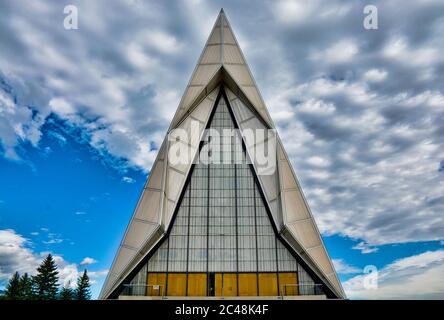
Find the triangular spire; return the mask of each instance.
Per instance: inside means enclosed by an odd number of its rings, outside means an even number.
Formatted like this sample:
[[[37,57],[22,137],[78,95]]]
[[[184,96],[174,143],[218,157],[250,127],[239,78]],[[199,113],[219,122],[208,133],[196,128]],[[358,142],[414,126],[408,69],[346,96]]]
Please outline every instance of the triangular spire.
[[[229,22],[222,7],[203,50],[193,73],[172,122],[171,128],[173,128],[183,119],[187,112],[199,99],[205,91],[220,69],[224,69],[230,76],[238,86],[239,88],[269,127],[274,127],[273,123],[269,115],[259,91]]]
[[[187,112],[198,99],[201,93],[205,91],[207,86],[222,67],[223,44],[222,37],[222,27],[224,14],[222,9],[216,20],[206,43],[187,86],[180,102],[179,106],[173,119],[170,128],[175,128],[178,123],[183,119]]]
[[[181,128],[189,132],[192,119],[199,122],[199,137],[201,138],[215,107],[216,98],[222,87],[226,88],[227,101],[231,106],[236,124],[242,132],[247,129],[275,129],[272,121],[225,14],[221,9],[176,112],[169,129]],[[161,147],[137,206],[122,241],[101,293],[102,298],[108,297],[118,289],[166,235],[166,231],[174,219],[181,193],[185,190],[186,182],[191,173],[192,164],[182,165],[171,165],[168,160],[169,142],[167,136]],[[345,296],[312,215],[279,137],[275,134],[277,143],[276,160],[277,169],[272,175],[258,173],[257,165],[253,163],[261,190],[264,194],[267,208],[271,215],[277,230],[307,266],[339,299]],[[199,145],[189,145],[194,157],[199,149]],[[252,150],[256,145],[246,145],[247,153],[251,155]],[[265,140],[258,144],[266,144]]]

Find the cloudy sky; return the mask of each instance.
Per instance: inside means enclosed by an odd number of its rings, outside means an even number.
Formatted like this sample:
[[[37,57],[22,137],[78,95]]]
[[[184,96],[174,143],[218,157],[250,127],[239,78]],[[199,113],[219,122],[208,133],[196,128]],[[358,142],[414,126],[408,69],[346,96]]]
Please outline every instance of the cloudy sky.
[[[444,3],[438,0],[402,1],[371,1],[378,9],[378,30],[366,30],[363,25],[365,1],[257,1],[253,9],[250,1],[140,1],[134,0],[104,1],[5,1],[0,2],[0,227],[0,284],[16,270],[32,272],[45,253],[51,252],[56,256],[65,284],[86,267],[92,274],[95,295],[100,288],[167,128],[220,8],[224,8],[284,143],[349,298],[444,298],[444,88]],[[66,30],[63,25],[64,7],[69,4],[77,6],[79,14],[78,30]],[[373,264],[379,271],[378,289],[364,287],[366,268]]]

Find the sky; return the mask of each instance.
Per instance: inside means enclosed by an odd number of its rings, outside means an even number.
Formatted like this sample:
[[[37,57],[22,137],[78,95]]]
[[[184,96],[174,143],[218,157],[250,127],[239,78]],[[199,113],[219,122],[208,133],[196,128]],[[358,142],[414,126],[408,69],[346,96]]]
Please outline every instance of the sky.
[[[348,297],[354,299],[444,298],[444,88],[444,3],[438,0],[400,1],[371,1],[378,8],[378,30],[368,30],[363,27],[365,1],[256,1],[253,9],[250,1],[145,1],[129,0],[103,1],[42,1],[4,0],[0,5],[0,288],[14,271],[32,273],[47,253],[54,254],[60,270],[61,284],[74,286],[78,272],[88,269],[93,283],[93,296],[97,296],[170,122],[219,11],[223,7],[278,130]],[[68,3],[78,7],[78,30],[66,30],[64,8]],[[378,269],[377,289],[364,286],[369,265]]]

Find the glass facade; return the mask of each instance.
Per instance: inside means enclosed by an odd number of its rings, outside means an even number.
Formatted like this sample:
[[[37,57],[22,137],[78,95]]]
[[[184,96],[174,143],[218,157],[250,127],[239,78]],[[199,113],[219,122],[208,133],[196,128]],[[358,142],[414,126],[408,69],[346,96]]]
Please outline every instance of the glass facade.
[[[241,139],[225,130],[235,128],[228,105],[221,95],[209,127],[219,132],[223,139],[213,139],[211,135],[205,137],[200,157],[207,160],[195,164],[181,201],[169,235],[129,284],[137,288],[139,284],[150,285],[150,275],[167,274],[157,285],[166,287],[159,289],[159,294],[170,294],[170,287],[183,280],[185,288],[184,295],[260,295],[313,294],[315,289],[314,282],[292,255],[276,236],[253,174],[242,147]],[[197,288],[191,279],[197,279],[204,284],[202,289]],[[137,289],[134,294],[144,295],[152,289]],[[184,274],[185,278],[180,278],[179,274]]]

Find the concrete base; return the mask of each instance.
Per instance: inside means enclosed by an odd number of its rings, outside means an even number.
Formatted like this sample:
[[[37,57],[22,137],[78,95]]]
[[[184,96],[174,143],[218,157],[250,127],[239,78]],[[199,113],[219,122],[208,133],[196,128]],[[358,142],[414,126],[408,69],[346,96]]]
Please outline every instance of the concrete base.
[[[195,297],[185,296],[177,296],[179,297],[171,296],[166,296],[162,297],[158,296],[119,296],[118,300],[325,300],[327,299],[325,295],[302,295],[298,296],[253,296],[231,297],[205,297],[199,296]]]

